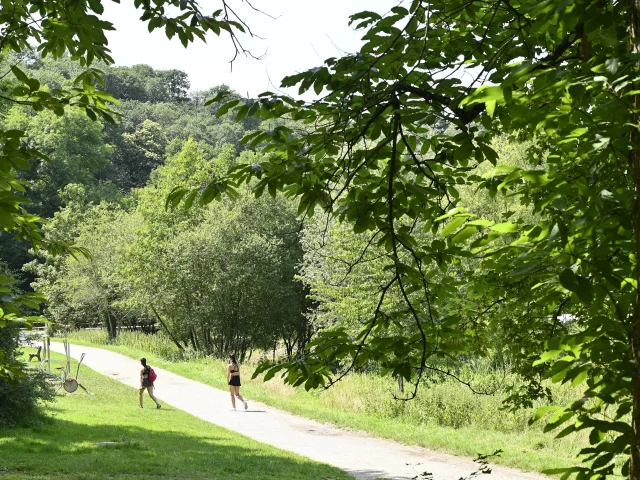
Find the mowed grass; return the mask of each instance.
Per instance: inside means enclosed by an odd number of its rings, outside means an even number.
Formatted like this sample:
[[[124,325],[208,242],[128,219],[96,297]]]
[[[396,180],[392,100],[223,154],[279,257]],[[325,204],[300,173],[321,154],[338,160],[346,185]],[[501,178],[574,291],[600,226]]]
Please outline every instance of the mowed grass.
[[[205,422],[166,404],[159,410],[152,408],[153,402],[146,396],[144,409],[137,409],[137,390],[101,375],[82,365],[79,380],[93,395],[87,395],[79,388],[75,393],[59,395],[54,403],[45,407],[51,419],[39,427],[0,430],[0,478],[23,479],[145,479],[168,478],[191,479],[293,479],[308,480],[353,478],[337,469],[247,438],[235,433]],[[116,442],[101,447],[97,442]],[[51,358],[64,359],[61,355],[53,354]]]
[[[385,380],[369,375],[352,375],[327,391],[306,392],[301,388],[291,388],[277,378],[265,383],[259,379],[251,380],[252,365],[242,365],[242,394],[250,400],[256,400],[301,416],[343,427],[353,428],[409,445],[416,445],[452,454],[474,458],[481,454],[489,454],[502,449],[499,456],[491,458],[493,463],[535,472],[577,465],[577,452],[589,443],[585,435],[569,436],[559,440],[553,438],[553,433],[543,433],[539,424],[529,428],[526,421],[518,422],[524,425],[518,430],[502,431],[498,424],[508,425],[516,423],[509,412],[499,410],[500,400],[476,396],[460,385],[451,386],[448,399],[444,399],[442,408],[471,403],[487,410],[486,418],[471,425],[455,427],[441,425],[429,419],[429,412],[425,412],[423,421],[407,420],[408,415],[396,412],[393,417],[371,412],[377,408],[382,412],[391,408],[421,408],[416,403],[394,402],[391,397],[393,383],[382,385]],[[155,354],[126,346],[108,345],[78,340],[73,335],[69,338],[74,343],[101,347],[135,358],[146,357],[151,364],[214,387],[226,390],[226,363],[220,360],[198,359],[187,361],[169,361]],[[520,412],[526,418],[530,418],[530,412]],[[467,413],[451,413],[462,417]],[[493,402],[483,406],[482,402]],[[438,386],[441,393],[444,387]]]

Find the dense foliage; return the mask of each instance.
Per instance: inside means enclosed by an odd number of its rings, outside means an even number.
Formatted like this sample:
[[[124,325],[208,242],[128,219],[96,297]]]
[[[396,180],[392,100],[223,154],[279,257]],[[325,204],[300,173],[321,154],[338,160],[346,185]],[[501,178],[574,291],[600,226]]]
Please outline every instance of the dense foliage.
[[[640,136],[637,119],[640,37],[640,7],[637,2],[527,1],[454,2],[417,0],[394,8],[385,16],[366,11],[351,16],[352,25],[364,31],[364,45],[357,53],[327,60],[323,66],[285,78],[283,87],[298,85],[300,94],[312,88],[321,98],[310,103],[267,92],[253,106],[229,102],[222,110],[234,109],[239,119],[251,114],[263,120],[289,118],[309,125],[306,135],[285,126],[249,134],[244,141],[262,147],[266,157],[260,165],[240,166],[217,183],[233,185],[258,177],[256,191],[282,192],[299,199],[299,213],[311,215],[319,208],[348,223],[383,250],[384,273],[374,281],[377,299],[355,336],[341,329],[321,333],[303,361],[262,367],[269,377],[284,369],[287,380],[313,387],[331,384],[348,372],[372,362],[418,386],[426,372],[441,368],[442,360],[469,353],[486,354],[494,331],[502,331],[515,342],[513,350],[531,381],[526,390],[511,395],[515,405],[545,394],[530,364],[539,355],[537,373],[559,381],[587,385],[580,401],[539,411],[539,416],[554,410],[548,429],[564,426],[560,436],[588,428],[593,446],[583,450],[587,464],[564,472],[582,478],[602,478],[613,473],[618,454],[627,456],[622,475],[640,479],[640,307],[636,258],[640,247]],[[522,218],[507,212],[496,220],[464,204],[462,185],[514,198],[531,213]],[[500,165],[492,141],[503,136],[510,141],[527,140],[526,166]],[[484,162],[498,167],[481,177],[477,172]],[[442,120],[456,128],[442,134],[435,129]],[[344,370],[334,375],[335,362],[343,362]],[[188,194],[177,189],[174,199]]]
[[[321,98],[310,102],[266,92],[256,100],[243,100],[226,88],[188,96],[188,79],[179,71],[155,71],[148,67],[112,68],[104,32],[112,25],[99,19],[103,5],[97,0],[60,8],[59,2],[22,1],[0,14],[8,30],[2,43],[16,55],[2,86],[10,103],[3,107],[0,221],[6,230],[30,241],[45,262],[28,267],[51,302],[49,315],[56,320],[101,322],[113,337],[123,323],[159,322],[179,348],[218,353],[274,347],[283,339],[291,361],[259,367],[268,378],[282,371],[288,382],[312,388],[331,385],[355,369],[374,368],[413,383],[412,397],[430,371],[457,378],[455,363],[473,356],[508,357],[529,382],[511,393],[510,404],[517,407],[550,394],[541,384],[544,377],[585,388],[580,401],[540,409],[538,419],[549,413],[548,430],[563,426],[560,436],[588,429],[592,446],[584,449],[585,463],[563,473],[581,478],[603,478],[615,472],[617,458],[625,457],[622,474],[640,480],[640,308],[637,257],[640,247],[640,132],[637,119],[639,102],[640,3],[605,1],[412,1],[383,15],[365,11],[352,16],[352,25],[364,32],[362,49],[285,79],[282,86],[314,91]],[[206,17],[194,1],[136,2],[151,30],[162,27],[185,44],[208,31],[228,31],[237,52],[243,51],[236,35],[246,27],[229,17],[228,5]],[[37,218],[22,209],[26,187],[36,213],[54,218],[43,239]],[[298,199],[297,212],[287,200],[258,198],[264,191]],[[16,298],[6,298],[1,307],[12,314],[17,319]],[[311,221],[299,238],[296,214]],[[62,258],[54,254],[75,249],[88,255]],[[40,55],[24,54],[35,38]],[[165,14],[169,4],[182,12],[174,18]],[[4,242],[1,251],[17,253],[13,243]],[[64,129],[53,117],[67,114]],[[72,110],[84,110],[94,125]],[[305,357],[293,357],[295,345]],[[315,328],[322,330],[308,343]]]
[[[42,401],[50,401],[53,395],[44,373],[35,371],[21,378],[19,382],[13,382],[0,378],[0,420],[0,428],[16,426],[27,426],[36,424],[42,421],[43,416],[39,406]],[[9,363],[18,363],[21,347],[18,342],[18,328],[16,324],[0,329],[0,348],[4,356],[3,360]]]
[[[117,101],[100,88],[104,83],[103,72],[95,67],[96,63],[113,64],[104,31],[113,30],[112,23],[99,19],[104,10],[101,0],[80,1],[69,3],[64,1],[19,0],[4,2],[0,11],[0,24],[3,28],[0,38],[2,73],[0,85],[0,103],[3,114],[12,105],[26,106],[33,112],[51,112],[61,117],[68,107],[82,111],[92,120],[100,118],[112,123],[114,113],[109,105]],[[21,173],[38,168],[48,157],[28,144],[25,130],[5,126],[0,133],[1,154],[0,159],[0,223],[4,231],[14,235],[17,240],[26,239],[34,249],[44,249],[50,252],[80,252],[70,245],[62,243],[53,243],[43,238],[40,230],[41,218],[26,211],[23,206],[31,201],[22,195],[31,183],[19,177]],[[197,37],[204,40],[207,31],[219,36],[223,32],[228,33],[237,54],[244,51],[237,34],[246,32],[246,25],[223,0],[211,15],[204,14],[197,3],[191,0],[162,0],[153,2],[136,1],[134,6],[142,12],[141,20],[148,23],[149,31],[162,27],[169,38],[176,36],[185,47]],[[37,57],[58,59],[70,55],[78,74],[70,85],[49,85],[26,73],[23,63],[30,64]],[[29,307],[36,306],[32,299],[4,296],[0,301],[0,327],[18,322],[28,326],[30,319],[20,315],[20,308],[30,301]],[[160,78],[161,89],[174,100],[183,99],[186,89],[184,75],[179,72],[168,72]],[[21,368],[0,358],[0,378],[11,379],[21,375]],[[20,257],[22,249],[4,245],[2,250]],[[43,174],[58,177],[57,172],[50,171]],[[53,141],[52,147],[65,147]],[[34,184],[41,182],[36,173]],[[46,192],[46,184],[39,187]]]
[[[295,267],[302,254],[297,238],[295,212],[284,202],[254,198],[241,190],[236,201],[226,201],[202,210],[190,210],[177,214],[167,213],[164,206],[166,197],[175,183],[190,184],[204,182],[217,169],[226,168],[226,162],[236,162],[234,151],[221,152],[215,159],[206,160],[197,143],[189,140],[180,152],[155,171],[150,184],[133,195],[134,207],[127,210],[103,204],[74,212],[75,205],[62,210],[47,227],[52,233],[62,231],[73,237],[77,244],[94,252],[91,259],[67,257],[50,277],[46,275],[47,264],[39,266],[41,291],[52,299],[50,313],[53,320],[67,323],[74,313],[80,325],[105,324],[113,338],[121,326],[152,322],[162,324],[179,348],[224,356],[230,350],[242,355],[255,348],[269,349],[285,335],[294,337],[298,322],[303,322],[304,293],[300,285],[294,282]],[[68,227],[74,216],[78,221],[76,229]]]

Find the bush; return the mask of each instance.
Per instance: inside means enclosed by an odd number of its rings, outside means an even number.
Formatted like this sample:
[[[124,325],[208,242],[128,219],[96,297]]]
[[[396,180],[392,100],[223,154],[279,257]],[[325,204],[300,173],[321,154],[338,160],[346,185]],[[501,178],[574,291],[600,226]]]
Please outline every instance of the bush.
[[[0,428],[19,426],[27,426],[42,423],[44,416],[40,408],[41,402],[53,400],[53,393],[43,372],[28,371],[26,377],[21,380],[17,386],[10,385],[5,381],[0,379]],[[10,360],[17,360],[21,353],[19,349],[19,330],[15,327],[0,328],[0,348]]]
[[[29,373],[26,378],[21,381],[17,387],[12,386],[0,379],[0,428],[20,426],[32,426],[44,422],[44,415],[40,408],[41,401],[51,401],[53,397],[53,393],[42,372],[36,372],[34,373]]]
[[[182,360],[183,355],[190,359],[198,356],[187,352],[179,352],[168,336],[162,332],[154,334],[150,334],[138,331],[133,331],[123,330],[118,333],[115,339],[110,340],[105,329],[87,329],[73,331],[68,333],[67,338],[71,341],[80,341],[98,345],[104,345],[108,344],[122,346],[156,355],[165,359],[175,361]]]

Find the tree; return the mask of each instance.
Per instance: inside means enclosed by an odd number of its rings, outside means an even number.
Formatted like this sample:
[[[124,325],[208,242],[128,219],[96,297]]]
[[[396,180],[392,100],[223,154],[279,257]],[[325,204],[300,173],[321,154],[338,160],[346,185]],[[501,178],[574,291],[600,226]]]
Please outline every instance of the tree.
[[[201,145],[191,139],[183,144],[182,150],[153,171],[148,185],[131,193],[127,202],[128,210],[103,202],[97,206],[87,203],[82,187],[76,186],[64,193],[69,202],[44,228],[48,236],[74,242],[93,253],[90,258],[41,256],[44,261],[31,263],[27,268],[39,274],[37,286],[50,302],[46,314],[50,320],[77,325],[84,324],[103,325],[113,339],[124,322],[141,324],[149,319],[159,323],[179,349],[223,356],[232,350],[242,358],[256,348],[270,349],[284,337],[291,356],[309,339],[308,321],[301,313],[305,305],[304,290],[295,280],[296,268],[302,257],[295,212],[290,203],[282,200],[258,199],[246,188],[238,190],[236,201],[228,200],[205,209],[167,211],[165,204],[166,197],[175,184],[187,186],[202,184],[214,173],[220,174],[237,161],[255,161],[255,157],[246,152],[239,160],[233,148],[220,149],[216,157],[207,159]]]
[[[85,115],[74,109],[67,111],[63,117],[56,116],[53,112],[45,111],[33,115],[23,107],[14,107],[9,112],[3,124],[3,128],[23,131],[32,147],[44,155],[40,158],[32,158],[30,170],[19,176],[29,182],[28,196],[31,201],[31,210],[43,217],[50,217],[62,205],[59,193],[67,184],[90,184],[96,173],[109,163],[112,152],[111,146],[105,143],[102,123],[92,121]]]
[[[105,90],[111,94],[116,98],[120,100],[132,100],[147,101],[148,99],[144,84],[144,77],[136,76],[134,71],[126,67],[119,67],[109,70],[104,76],[104,84]]]
[[[89,184],[100,169],[108,163],[111,155],[111,147],[105,143],[101,123],[92,121],[84,114],[76,110],[67,111],[65,117],[59,117],[49,110],[34,114],[25,107],[13,106],[0,124],[6,130],[22,131],[26,137],[24,143],[40,153],[38,157],[32,158],[28,169],[18,174],[19,179],[26,182],[29,188],[24,193],[24,198],[30,205],[30,212],[44,218],[50,217],[61,205],[60,193],[65,186],[71,184]],[[0,248],[9,269],[14,272],[20,272],[22,266],[30,260],[29,250],[31,246],[28,239],[18,240],[5,231],[0,233]],[[21,288],[28,290],[33,277],[15,274],[16,278],[21,280]]]
[[[191,138],[198,142],[202,148],[209,144],[211,156],[214,156],[214,151],[232,144],[238,153],[247,148],[240,142],[247,130],[257,128],[258,122],[253,118],[245,119],[244,123],[236,123],[230,114],[216,117],[215,110],[219,105],[207,106],[195,95],[187,101],[173,102],[166,93],[154,98],[153,87],[149,84],[161,79],[163,71],[156,71],[145,65],[137,65],[126,71],[127,75],[138,75],[141,82],[145,81],[145,98],[151,101],[133,100],[123,100],[116,108],[120,115],[118,123],[105,125],[105,142],[113,146],[112,161],[96,174],[96,179],[103,184],[111,184],[125,193],[132,188],[138,188],[145,185],[154,166],[158,165],[159,156],[164,156],[164,145],[171,146],[166,154],[173,155],[179,151],[183,142]],[[230,91],[227,86],[213,88],[212,91]],[[156,125],[154,135],[149,130],[149,122]],[[147,154],[153,151],[155,160],[151,161]],[[149,145],[142,149],[136,145],[141,142]],[[111,75],[116,69],[107,69],[106,75]]]
[[[41,422],[38,401],[53,401],[53,392],[46,380],[44,372],[31,373],[27,379],[23,379],[18,383],[8,379],[0,378],[0,401],[3,407],[0,411],[0,428],[20,426],[29,426]],[[0,347],[3,357],[3,363],[20,365],[19,357],[21,352],[17,324],[0,329]]]
[[[534,313],[550,337],[538,361],[554,381],[586,382],[584,399],[557,409],[548,420],[550,429],[569,423],[560,435],[589,428],[593,446],[582,450],[589,464],[564,471],[579,478],[603,478],[613,473],[616,456],[627,456],[621,472],[635,480],[640,478],[640,301],[637,288],[640,272],[635,261],[640,251],[640,132],[638,122],[639,89],[640,9],[638,2],[487,1],[479,2],[414,0],[409,7],[395,6],[387,16],[365,11],[352,16],[351,24],[364,31],[364,46],[355,54],[327,60],[323,66],[285,78],[282,87],[298,85],[300,94],[312,88],[321,98],[310,103],[267,92],[253,106],[231,101],[219,111],[235,110],[239,120],[250,114],[263,119],[290,118],[310,125],[309,133],[301,136],[287,126],[253,132],[244,139],[250,146],[264,145],[265,160],[256,165],[241,165],[213,184],[232,185],[257,177],[256,193],[282,191],[299,199],[299,212],[311,216],[318,207],[353,225],[354,233],[368,232],[385,251],[391,280],[379,288],[377,306],[355,338],[340,330],[322,332],[311,345],[305,360],[278,365],[265,364],[256,373],[267,371],[267,378],[284,369],[286,380],[309,387],[327,386],[366,362],[377,362],[392,375],[400,375],[418,387],[425,372],[438,368],[434,361],[467,352],[470,345],[459,337],[490,330],[503,301],[496,293],[506,292],[512,315],[520,307]],[[481,218],[460,204],[460,185],[475,185],[495,195],[512,195],[532,212],[515,223]],[[525,156],[530,166],[497,169],[483,178],[476,173],[482,162],[496,163],[497,155],[490,143],[498,134],[531,141]],[[463,290],[467,308],[452,312],[445,305]],[[386,311],[385,298],[392,293],[404,299],[402,308]],[[557,326],[564,313],[575,320],[573,333]],[[459,275],[467,258],[476,259],[474,275]],[[443,121],[456,128],[435,135]],[[335,377],[330,368],[338,361],[345,367]],[[172,200],[189,194],[177,189]]]
[[[161,165],[164,161],[167,139],[159,124],[145,119],[132,134],[124,133],[122,137],[122,146],[117,164],[114,162],[113,167],[126,171],[125,178],[119,179],[117,183],[127,189],[144,186],[152,170]]]
[[[163,71],[154,69],[147,65],[140,64],[130,67],[107,67],[104,76],[104,89],[119,100],[134,100],[144,102],[183,102],[188,100],[188,92],[190,84],[186,73],[175,69]]]
[[[161,72],[162,79],[172,101],[180,102],[188,100],[188,92],[190,85],[187,74],[181,70],[172,70]]]
[[[113,121],[109,103],[115,100],[108,94],[99,90],[95,85],[103,83],[100,71],[93,67],[94,62],[113,63],[104,31],[113,30],[112,24],[99,18],[104,9],[100,0],[74,2],[33,0],[16,0],[0,12],[0,23],[3,32],[0,38],[3,54],[12,52],[30,59],[22,53],[36,50],[43,57],[50,56],[57,60],[67,54],[84,69],[69,88],[50,90],[41,87],[40,81],[28,75],[15,63],[11,64],[3,58],[2,62],[6,71],[2,77],[2,108],[12,103],[32,107],[35,111],[50,110],[61,117],[66,106],[81,109],[94,121],[99,116],[107,121]],[[26,200],[19,194],[25,191],[26,182],[17,179],[16,172],[29,170],[31,158],[43,158],[42,154],[23,144],[24,130],[0,130],[0,143],[3,147],[0,157],[0,185],[2,189],[0,208],[0,223],[5,230],[13,233],[19,238],[28,238],[34,248],[47,248],[53,252],[69,250],[70,245],[52,245],[42,238],[37,216],[29,215],[22,207]],[[195,0],[162,0],[151,3],[145,0],[135,4],[142,12],[142,20],[149,23],[149,31],[163,27],[169,39],[176,35],[185,47],[197,37],[203,40],[205,33],[210,31],[219,36],[222,30],[229,34],[237,53],[245,51],[237,35],[246,31],[246,24],[229,10],[225,1],[221,1],[222,8],[209,15],[203,14]],[[17,375],[21,370],[12,367],[8,374],[9,364],[0,359],[0,376]],[[0,306],[6,312],[18,309],[19,304],[11,299],[2,299]],[[18,318],[12,313],[0,316],[2,325]],[[174,16],[166,10],[174,7],[180,11]]]

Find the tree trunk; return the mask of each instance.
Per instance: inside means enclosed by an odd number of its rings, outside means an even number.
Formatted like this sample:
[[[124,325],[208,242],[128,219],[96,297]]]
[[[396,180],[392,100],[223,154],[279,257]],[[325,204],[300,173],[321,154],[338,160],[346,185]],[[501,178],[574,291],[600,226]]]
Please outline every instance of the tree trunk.
[[[637,292],[633,317],[629,326],[629,333],[634,363],[633,390],[632,429],[631,438],[630,467],[629,476],[630,480],[640,480],[640,298]],[[629,154],[629,166],[634,181],[635,199],[632,215],[634,226],[636,245],[636,255],[640,256],[640,123],[631,132],[631,143],[632,147]],[[631,52],[636,55],[640,54],[640,0],[628,0],[630,15],[630,28]],[[632,100],[634,111],[638,112],[640,108],[640,95],[636,94]],[[636,278],[640,286],[640,268],[636,267]],[[639,85],[634,85],[634,90],[638,91]],[[640,61],[636,66],[640,66]]]
[[[287,338],[283,336],[283,341],[285,345],[287,360],[290,361],[292,360],[293,352],[296,341],[297,340],[292,340],[291,338]]]
[[[628,329],[634,363],[633,388],[632,431],[630,445],[631,449],[630,468],[629,476],[630,480],[640,480],[640,298],[637,292],[633,313]],[[640,257],[640,151],[635,146],[640,145],[640,133],[635,130],[632,135],[635,147],[630,154],[632,170],[635,186],[635,193],[636,197],[633,212],[633,218],[636,241],[636,252]],[[640,286],[640,269],[636,266],[636,277]]]
[[[153,306],[151,306],[151,309],[154,314],[156,318],[165,330],[173,342],[178,348],[181,352],[185,349],[183,347],[175,337],[161,318]]]
[[[312,324],[308,323],[307,322],[304,333],[301,337],[298,343],[298,356],[301,357],[303,356],[307,344],[311,339],[314,333],[314,329]]]
[[[189,326],[191,340],[194,351],[198,351],[200,350],[196,332],[195,331],[193,317],[193,311],[192,307],[191,298],[188,289],[187,290],[184,280],[183,282],[183,287],[186,293],[185,295],[187,308],[187,312],[189,320],[190,328]]]
[[[110,314],[109,309],[108,307],[105,311],[106,321],[108,333],[108,337],[110,341],[116,340],[115,339],[117,334],[116,327],[116,323],[115,321]]]
[[[630,480],[640,480],[640,431],[639,427],[640,405],[640,364],[638,356],[639,351],[638,344],[638,328],[635,326],[636,334],[633,343],[635,371],[633,381],[634,385],[633,398],[632,425],[631,452],[631,459],[629,476]]]
[[[190,337],[192,345],[194,351],[198,351],[198,347],[193,327],[190,327],[189,331],[190,333]]]
[[[204,325],[201,325],[200,332],[201,330],[201,337],[202,341],[200,342],[201,348],[206,354],[212,353],[211,352],[211,348],[208,337],[207,332]]]

